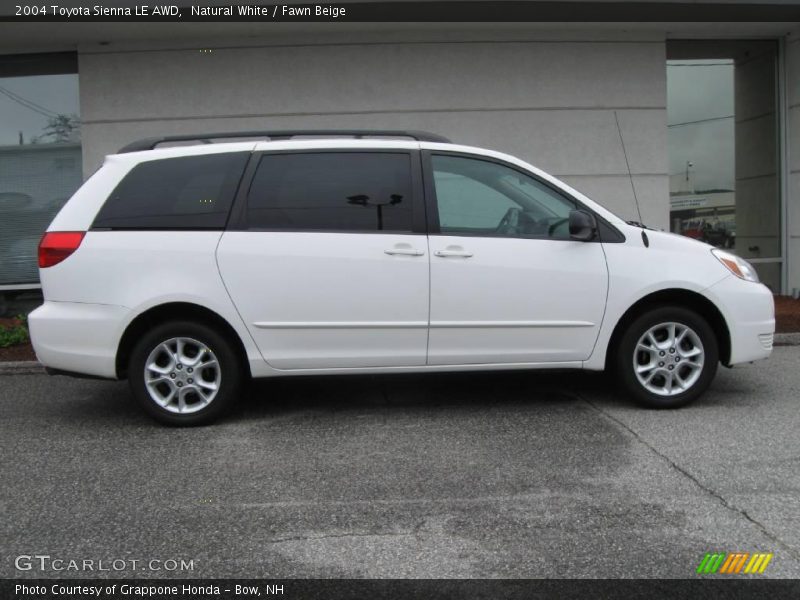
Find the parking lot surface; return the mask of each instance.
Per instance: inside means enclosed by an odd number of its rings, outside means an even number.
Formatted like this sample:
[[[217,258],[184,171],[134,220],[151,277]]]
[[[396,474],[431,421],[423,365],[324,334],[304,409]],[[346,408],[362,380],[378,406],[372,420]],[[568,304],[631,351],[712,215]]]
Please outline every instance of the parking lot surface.
[[[629,404],[602,375],[570,373],[511,373],[282,379],[257,382],[232,416],[214,426],[190,429],[165,428],[148,419],[133,403],[125,383],[88,381],[41,375],[0,376],[0,577],[172,576],[193,577],[431,577],[692,577],[706,551],[775,553],[764,576],[800,578],[800,347],[779,347],[769,361],[721,371],[709,392],[694,405],[678,411],[643,410]],[[66,560],[127,560],[124,570],[103,572],[16,570],[15,557],[38,554]],[[192,560],[192,570],[172,572],[140,565],[153,560]]]

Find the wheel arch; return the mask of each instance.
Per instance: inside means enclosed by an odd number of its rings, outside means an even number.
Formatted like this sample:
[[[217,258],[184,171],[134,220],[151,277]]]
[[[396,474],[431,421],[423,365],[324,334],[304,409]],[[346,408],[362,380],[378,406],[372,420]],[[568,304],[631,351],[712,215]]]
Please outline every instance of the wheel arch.
[[[719,349],[719,359],[724,366],[729,364],[731,352],[731,341],[730,332],[724,317],[720,310],[711,300],[699,293],[687,289],[673,288],[653,292],[641,298],[630,307],[626,311],[618,321],[609,340],[605,360],[605,368],[609,369],[617,348],[626,328],[632,323],[634,319],[648,310],[661,306],[676,306],[688,309],[697,313],[709,323],[716,337]]]
[[[240,359],[243,368],[248,377],[251,377],[250,367],[245,347],[239,335],[226,319],[214,311],[201,305],[188,302],[168,302],[151,307],[138,315],[129,323],[122,335],[118,346],[115,361],[115,366],[117,377],[123,379],[127,377],[127,364],[132,350],[138,338],[149,329],[164,322],[182,320],[192,320],[212,327],[229,340]]]

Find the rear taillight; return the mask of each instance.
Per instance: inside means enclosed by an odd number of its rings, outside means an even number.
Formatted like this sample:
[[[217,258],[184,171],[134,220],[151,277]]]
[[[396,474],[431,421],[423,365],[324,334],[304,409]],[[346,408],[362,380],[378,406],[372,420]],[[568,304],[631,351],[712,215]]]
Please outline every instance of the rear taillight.
[[[53,266],[61,262],[72,254],[80,245],[85,235],[85,232],[46,232],[41,239],[38,249],[38,264],[40,268],[45,268]]]

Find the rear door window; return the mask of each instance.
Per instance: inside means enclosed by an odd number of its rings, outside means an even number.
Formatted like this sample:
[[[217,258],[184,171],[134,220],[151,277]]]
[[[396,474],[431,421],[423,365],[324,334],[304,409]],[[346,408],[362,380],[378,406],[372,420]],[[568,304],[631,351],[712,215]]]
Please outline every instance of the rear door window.
[[[115,188],[98,214],[93,224],[93,228],[130,229],[224,229],[234,195],[250,152],[245,152],[200,155],[154,160],[141,163],[134,167]]]
[[[251,229],[339,232],[412,232],[412,178],[411,155],[403,152],[310,152],[306,153],[264,154],[251,184],[246,213],[246,226]]]

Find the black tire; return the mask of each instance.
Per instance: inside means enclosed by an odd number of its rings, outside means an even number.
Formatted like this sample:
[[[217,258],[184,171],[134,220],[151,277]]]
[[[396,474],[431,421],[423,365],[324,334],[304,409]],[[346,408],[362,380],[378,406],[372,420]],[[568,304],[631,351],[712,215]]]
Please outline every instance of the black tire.
[[[133,347],[128,364],[128,380],[134,397],[147,413],[161,423],[179,426],[203,425],[215,421],[229,411],[241,395],[244,382],[243,365],[232,343],[215,329],[193,321],[175,321],[158,325],[144,335]],[[204,360],[210,361],[212,354],[218,365],[219,382],[215,394],[207,404],[203,405],[206,398],[200,395],[200,391],[210,394],[205,388],[200,388],[193,379],[186,379],[184,383],[188,407],[195,412],[182,413],[174,412],[156,402],[148,390],[145,373],[145,364],[151,353],[163,343],[178,338],[188,338],[198,342],[204,347],[198,352],[204,352]],[[172,370],[180,378],[191,377],[190,368],[181,364]],[[205,378],[210,374],[217,376],[213,366],[202,371],[199,376]],[[165,382],[165,386],[153,391],[157,395],[177,384]],[[187,344],[187,353],[193,348],[194,344]],[[190,387],[199,391],[192,392]],[[178,409],[172,404],[173,410]]]
[[[635,401],[646,407],[664,409],[682,407],[697,399],[708,388],[716,373],[719,360],[719,351],[716,336],[705,319],[693,311],[680,307],[661,306],[647,311],[634,319],[623,333],[615,351],[614,364],[617,377],[623,388]],[[660,367],[654,370],[656,374],[652,386],[667,389],[666,379],[677,368],[682,375],[689,375],[684,379],[691,380],[693,370],[686,362],[694,362],[698,359],[682,359],[666,347],[663,361],[659,350],[650,360],[650,353],[646,352],[635,355],[638,342],[650,329],[664,323],[675,323],[690,328],[699,339],[704,356],[698,376],[685,391],[664,395],[651,391],[638,378],[634,364],[635,359],[649,365],[653,359],[658,365],[673,366],[668,373]],[[672,363],[676,357],[685,363]],[[687,340],[683,345],[684,350],[691,342]],[[643,376],[648,375],[651,371],[647,371]],[[658,385],[663,381],[664,386]]]

